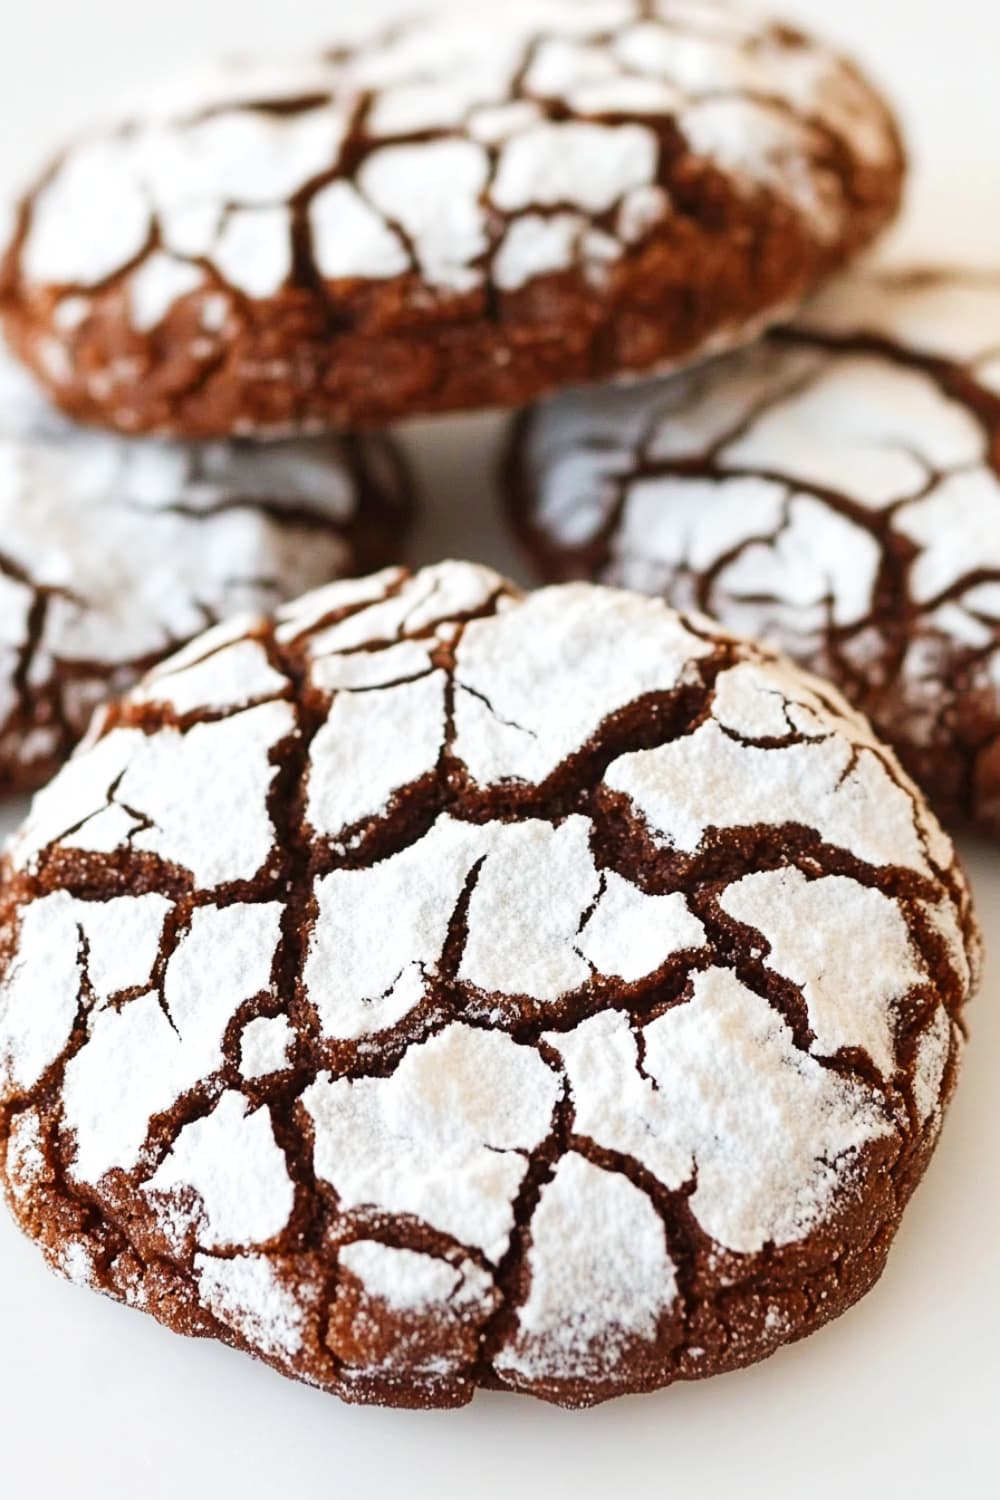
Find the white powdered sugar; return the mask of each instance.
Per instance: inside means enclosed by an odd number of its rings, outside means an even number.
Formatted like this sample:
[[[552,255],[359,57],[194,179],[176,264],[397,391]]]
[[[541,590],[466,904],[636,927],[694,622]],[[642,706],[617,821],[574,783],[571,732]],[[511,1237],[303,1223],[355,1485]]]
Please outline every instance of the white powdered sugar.
[[[65,847],[108,852],[124,846],[190,870],[198,886],[207,887],[254,876],[266,862],[274,844],[274,831],[267,809],[267,795],[276,774],[272,756],[275,747],[296,731],[296,719],[288,703],[267,704],[215,722],[199,723],[185,733],[167,729],[152,737],[131,731],[119,731],[129,762],[106,807],[61,841]],[[126,813],[126,827],[118,815]]]
[[[712,717],[690,735],[657,748],[622,756],[609,767],[606,777],[608,787],[627,796],[657,839],[668,847],[694,853],[710,828],[794,825],[814,829],[825,842],[851,850],[856,857],[878,866],[900,861],[919,870],[925,868],[924,832],[915,810],[913,795],[864,731],[853,736],[845,719],[842,733],[797,740],[786,746],[754,745],[758,729],[751,714],[761,699],[773,710],[789,692],[801,693],[802,678],[781,663],[737,670],[750,709],[722,724]]]
[[[869,618],[883,560],[878,541],[861,527],[810,495],[782,496],[776,486],[768,486],[778,505],[773,524],[751,533],[747,516],[746,536],[733,543],[740,549],[720,575],[720,583],[732,596],[731,627],[751,632],[760,626],[755,613],[764,607],[759,601],[774,598],[773,625],[768,621],[768,633],[808,639],[821,634],[829,621],[834,627],[856,627]],[[686,498],[702,506],[703,528],[738,523],[735,514],[740,498],[756,481],[735,481],[713,494],[711,484],[695,486],[695,495],[687,495],[687,486],[679,487]],[[626,545],[641,552],[640,518],[637,514]],[[662,527],[661,495],[650,494],[650,510],[657,510],[656,527]]]
[[[319,191],[310,203],[309,219],[317,268],[326,280],[335,281],[353,277],[368,279],[388,279],[404,273],[409,267],[409,257],[401,238],[349,182],[335,181]]]
[[[347,1040],[385,1030],[400,1021],[423,997],[427,978],[434,974],[443,950],[451,917],[475,862],[482,857],[480,831],[449,819],[440,819],[423,840],[367,869],[338,869],[316,882],[318,912],[304,973],[306,991],[315,1008],[323,1035]],[[392,922],[385,924],[386,912],[392,912]]]
[[[57,1268],[60,1274],[76,1286],[90,1286],[93,1282],[95,1269],[91,1248],[85,1240],[74,1240],[70,1239],[64,1246],[59,1256]]]
[[[0,348],[0,395],[14,385],[11,402],[0,402],[0,524],[7,567],[0,583],[4,622],[0,637],[0,728],[14,724],[17,713],[39,726],[32,760],[65,754],[60,724],[80,735],[95,704],[219,618],[246,611],[262,611],[352,568],[351,533],[363,503],[358,466],[335,439],[249,449],[218,443],[190,447],[158,441],[128,441],[96,433],[72,431],[48,410],[35,391],[10,374],[10,358]],[[210,693],[200,675],[187,682],[188,702],[209,702]],[[274,695],[282,687],[271,678],[267,686],[254,685],[250,698]]]
[[[659,969],[668,958],[685,949],[697,950],[706,942],[702,923],[690,911],[683,895],[678,892],[663,896],[647,895],[611,871],[604,873],[602,893],[580,931],[579,949],[584,958],[599,973],[634,983]]]
[[[263,1255],[240,1255],[223,1258],[200,1254],[193,1259],[202,1300],[210,1312],[249,1341],[266,1356],[291,1358],[302,1348],[305,1314],[299,1299],[283,1286],[271,1262]]]
[[[1000,478],[985,467],[953,474],[934,492],[901,512],[898,524],[900,533],[918,546],[920,554],[910,573],[912,594],[917,604],[928,605],[960,583],[963,578],[977,579],[975,591],[970,587],[967,603],[975,610],[978,601],[986,602],[982,574],[991,574],[995,590],[1000,579]],[[991,601],[996,618],[995,593]]]
[[[133,693],[133,701],[168,705],[179,718],[203,710],[207,703],[216,710],[241,709],[288,692],[288,682],[285,676],[272,667],[262,646],[255,640],[238,639],[234,643],[217,645],[214,632],[200,639],[200,646],[210,648],[197,661],[178,653],[140,682]],[[237,628],[243,631],[254,624],[246,616],[237,618]],[[229,624],[216,629],[228,633]]]
[[[203,285],[205,278],[202,268],[161,252],[156,252],[142,263],[128,284],[132,325],[140,332],[148,332],[161,324],[176,302]]]
[[[921,1036],[917,1049],[913,1086],[914,1101],[921,1124],[925,1125],[941,1111],[944,1075],[953,1051],[953,1026],[945,1009],[942,1005],[937,1009],[931,1023]]]
[[[392,1077],[351,1080],[321,1076],[301,1097],[315,1136],[314,1159],[317,1173],[334,1187],[344,1208],[366,1205],[396,1214],[412,1214],[497,1261],[505,1250],[513,1223],[513,1202],[527,1169],[526,1157],[548,1134],[561,1085],[558,1077],[533,1050],[500,1033],[454,1024],[428,1042],[409,1049]]]
[[[534,821],[498,830],[495,851],[483,864],[468,905],[468,929],[458,978],[488,993],[513,994],[524,992],[544,1003],[585,984],[591,971],[575,945],[582,917],[599,893],[598,877],[589,854],[589,820],[572,816],[556,829]]]
[[[282,1015],[273,1017],[259,1017],[250,1021],[242,1032],[240,1046],[240,1071],[243,1078],[249,1081],[266,1078],[273,1074],[284,1070],[289,1064],[295,1041],[295,1033],[287,1018]]]
[[[943,900],[936,903],[921,903],[921,909],[936,935],[943,941],[948,961],[956,978],[960,990],[965,991],[978,980],[979,952],[970,954],[966,935],[963,931],[960,919],[960,911],[952,901]]]
[[[538,125],[513,138],[502,151],[492,191],[493,202],[504,212],[547,207],[572,202],[591,214],[601,214],[619,203],[626,194],[653,181],[658,149],[655,135],[643,126],[610,127],[572,122]]]
[[[414,1311],[445,1304],[456,1310],[470,1304],[489,1302],[493,1284],[488,1274],[469,1260],[454,1264],[424,1253],[388,1246],[373,1240],[359,1240],[345,1246],[340,1253],[339,1262],[341,1267],[363,1283],[367,1294],[399,1312]]]
[[[84,942],[83,952],[89,989],[99,1007],[132,990],[139,990],[148,987],[159,956],[164,924],[173,906],[166,898],[155,893],[136,897],[129,896],[78,903],[76,917]]]
[[[307,631],[312,633],[307,645],[310,658],[317,666],[323,657],[352,650],[396,645],[404,633],[428,635],[438,625],[450,624],[458,617],[479,613],[506,585],[491,569],[475,564],[451,561],[431,566],[408,578],[396,569],[388,569],[367,579],[340,582],[310,595],[279,615],[279,641],[294,641]]]
[[[487,1359],[498,1380],[521,1388],[628,1387],[637,1361],[655,1364],[688,1342],[685,1272],[737,1302],[760,1257],[828,1234],[831,1255],[857,1254],[873,1159],[888,1174],[934,1140],[950,1082],[962,1000],[975,984],[978,956],[965,888],[947,840],[872,729],[828,687],[764,650],[637,595],[579,584],[524,596],[488,569],[448,562],[412,576],[398,570],[329,586],[281,611],[212,630],[153,674],[40,797],[11,854],[26,894],[18,898],[14,952],[0,980],[0,1086],[14,1104],[6,1171],[15,1203],[82,1194],[93,1209],[126,1201],[207,1313],[249,1347],[297,1375],[356,1393],[394,1384],[455,1396]],[[56,1247],[70,1272],[103,1286],[105,1263],[76,1231]],[[147,1293],[124,1265],[114,1290],[139,1304]]]
[[[749,991],[730,972],[716,969],[694,975],[692,998],[643,1028],[643,1066],[640,1074],[636,1039],[624,1017],[608,1013],[591,1019],[569,1034],[546,1037],[564,1058],[574,1104],[577,1131],[607,1149],[634,1157],[672,1191],[698,1177],[691,1203],[700,1224],[719,1244],[748,1255],[771,1240],[785,1244],[801,1238],[822,1219],[842,1184],[844,1159],[890,1130],[876,1101],[862,1085],[828,1071],[796,1049],[788,1027],[767,1001]]]
[[[693,103],[682,117],[685,135],[694,155],[706,158],[721,170],[731,172],[747,189],[766,187],[795,208],[821,240],[835,241],[843,227],[842,189],[834,177],[817,166],[818,140],[812,130],[800,121],[791,121],[784,109],[754,99],[721,97]]]
[[[384,812],[395,793],[435,769],[445,732],[445,674],[433,673],[378,691],[338,692],[328,717],[311,746],[312,768],[309,785],[308,816],[317,833],[333,836],[362,820]],[[405,736],[384,736],[379,732],[387,714],[415,724],[414,732]],[[357,756],[357,744],[366,745],[365,757]]]
[[[339,1255],[337,1291],[332,1306],[332,1325],[348,1333],[346,1346],[333,1337],[331,1341],[344,1362],[346,1379],[416,1378],[436,1386],[467,1374],[485,1321],[500,1306],[501,1298],[491,1273],[470,1258],[440,1256],[362,1238],[343,1246]],[[393,1330],[386,1337],[386,1324]]]
[[[241,1093],[224,1092],[210,1114],[183,1127],[167,1156],[144,1187],[155,1200],[178,1190],[193,1189],[199,1200],[190,1217],[199,1242],[210,1250],[225,1246],[261,1244],[279,1234],[287,1222],[294,1204],[294,1186],[288,1174],[284,1156],[275,1141],[270,1116],[265,1106],[253,1112]],[[178,1222],[175,1208],[172,1223]]]
[[[395,644],[387,644],[378,649],[327,655],[311,650],[310,681],[319,689],[338,693],[337,703],[342,704],[345,693],[364,692],[375,687],[390,691],[413,684],[432,675],[434,641],[430,639],[404,639]],[[433,700],[429,699],[422,704],[416,699],[408,710],[421,718]],[[341,627],[334,626],[320,636],[333,639],[340,633]],[[324,753],[322,766],[314,767],[315,775],[325,773],[328,756]],[[437,731],[436,715],[432,707],[429,716]],[[443,674],[437,680],[444,681]]]
[[[19,1200],[26,1198],[34,1185],[43,1177],[46,1171],[46,1161],[42,1146],[41,1120],[35,1109],[24,1109],[15,1115],[11,1123],[7,1140],[5,1172],[8,1189],[14,1199]]]
[[[540,783],[602,727],[607,719],[647,693],[671,691],[697,679],[696,662],[712,650],[656,601],[572,585],[531,594],[521,607],[489,621],[473,621],[464,632],[456,654],[455,751],[478,784],[484,787],[508,780]]]
[[[526,520],[542,542],[572,552],[601,545],[600,576],[665,598],[682,608],[696,604],[734,630],[771,639],[810,666],[849,685],[903,747],[941,746],[943,794],[953,799],[959,764],[977,752],[948,726],[962,719],[966,699],[975,713],[1000,722],[1000,483],[996,467],[990,367],[1000,335],[1000,281],[990,275],[956,271],[945,273],[868,272],[844,279],[809,306],[789,334],[670,382],[561,397],[537,410],[522,451],[530,490]],[[943,714],[942,692],[957,701]],[[901,620],[910,639],[900,647]]]
[[[291,276],[293,262],[291,213],[285,206],[230,209],[216,238],[212,253],[218,271],[232,289],[250,298],[261,300],[276,298]]]
[[[318,912],[305,969],[305,985],[326,1037],[346,1040],[374,1034],[399,1023],[425,997],[427,986],[439,977],[443,949],[464,892],[467,899],[466,930],[457,979],[484,993],[551,1003],[602,973],[635,982],[658,970],[674,952],[702,946],[705,933],[680,896],[648,897],[611,873],[602,879],[588,848],[590,825],[584,817],[570,817],[557,828],[542,822],[467,824],[444,817],[413,846],[368,868],[338,870],[317,882]]]
[[[33,1086],[64,1049],[84,998],[98,1006],[127,990],[148,985],[159,950],[161,930],[171,904],[157,895],[118,898],[105,902],[81,901],[59,891],[28,906],[22,915],[17,941],[17,954],[0,988],[0,1075],[22,1089]],[[46,997],[44,1008],[38,1005],[39,994]]]
[[[79,1008],[81,980],[78,904],[61,891],[29,906],[21,916],[16,956],[6,972],[0,992],[0,1080],[22,1090],[34,1085],[65,1048]],[[45,1007],[38,1006],[38,994],[45,995]]]
[[[663,1126],[673,1113],[670,1101],[660,1097],[647,1070],[639,1071],[638,1032],[631,1027],[628,1016],[620,1012],[608,1011],[590,1018],[566,1033],[549,1033],[545,1040],[560,1054],[570,1087],[576,1132],[600,1146],[640,1161],[669,1190],[680,1188],[692,1171],[691,1145]]]
[[[815,1037],[811,1050],[818,1056],[833,1056],[840,1048],[862,1047],[885,1077],[892,1076],[896,1055],[892,1005],[926,978],[899,905],[876,889],[865,888],[852,879],[834,876],[810,881],[797,869],[753,874],[730,886],[719,903],[729,915],[760,933],[768,946],[766,961],[775,972],[793,981],[802,991]]]
[[[418,269],[433,286],[438,284],[460,291],[480,280],[470,267],[488,248],[485,211],[480,201],[489,177],[489,159],[484,148],[471,141],[444,140],[423,145],[385,146],[370,156],[358,172],[358,184],[365,197],[380,210],[386,222],[399,224],[413,246]]]
[[[119,730],[108,735],[87,746],[87,752],[71,759],[49,785],[35,796],[28,816],[17,835],[15,859],[24,868],[33,867],[44,850],[59,839],[69,837],[90,820],[103,819],[106,831],[112,823],[119,831],[118,837],[124,842],[135,821],[124,809],[110,804],[109,793],[126,766],[133,747],[138,744],[137,734]]]
[[[33,208],[31,230],[24,254],[33,280],[44,283],[90,286],[113,274],[141,253],[149,233],[149,204],[141,185],[128,170],[126,151],[117,139],[90,141],[69,152],[55,174],[37,196]]]
[[[668,1310],[676,1293],[675,1271],[666,1246],[664,1226],[648,1197],[622,1176],[601,1169],[571,1152],[558,1165],[553,1181],[544,1188],[532,1223],[532,1249],[527,1260],[531,1277],[529,1297],[520,1311],[511,1348],[501,1357],[500,1368],[536,1377],[613,1378],[624,1349],[633,1341],[652,1341],[659,1316]],[[603,1234],[593,1234],[594,1225],[603,1225]],[[592,1296],[595,1286],[601,1288],[599,1299]]]
[[[507,232],[494,261],[494,277],[498,288],[507,291],[518,290],[536,277],[561,271],[576,259],[597,263],[615,259],[622,253],[618,243],[608,236],[598,235],[591,229],[587,220],[578,214],[557,213],[546,217],[529,214],[515,221]]]
[[[789,1028],[767,1001],[749,991],[728,971],[714,970],[694,976],[692,1001],[671,1010],[645,1028],[645,1069],[656,1087],[658,1125],[670,1145],[690,1150],[691,1176],[697,1166],[697,1185],[689,1202],[701,1226],[719,1243],[744,1254],[759,1250],[766,1242],[787,1243],[801,1238],[826,1216],[858,1150],[892,1131],[878,1099],[861,1084],[828,1071],[795,1048]]]
[[[862,505],[876,510],[915,496],[925,487],[929,469],[965,466],[982,460],[984,447],[982,429],[966,409],[943,394],[924,374],[894,367],[871,356],[846,355],[819,371],[808,387],[761,414],[750,430],[723,449],[723,462],[737,469],[755,469],[787,476],[791,487],[797,484],[847,493]]]
[[[894,163],[896,147],[884,109],[841,60],[820,45],[791,41],[764,23],[733,22],[725,8],[662,6],[652,15],[635,0],[579,6],[568,0],[510,0],[488,16],[453,5],[349,51],[283,63],[248,62],[207,69],[132,106],[125,129],[96,133],[68,152],[35,196],[20,258],[24,277],[35,284],[89,290],[119,275],[125,282],[127,312],[138,332],[152,331],[184,298],[207,300],[217,294],[204,262],[235,291],[255,300],[276,297],[293,277],[293,206],[302,206],[313,264],[329,283],[389,280],[414,272],[433,292],[464,295],[490,280],[503,291],[516,291],[538,277],[616,258],[669,214],[657,121],[674,125],[691,158],[727,174],[738,193],[770,192],[830,241],[844,233],[852,204],[828,168],[823,130],[832,133],[855,158],[877,168]],[[596,216],[619,210],[622,215],[601,256],[587,231]]]
[[[138,1161],[152,1117],[169,1109],[183,1094],[221,1067],[224,1030],[241,1004],[269,989],[271,966],[278,939],[279,906],[202,907],[193,914],[189,931],[181,937],[166,967],[162,995],[150,990],[117,1009],[102,1009],[91,1017],[86,1043],[68,1063],[62,1092],[65,1124],[75,1137],[74,1177],[94,1184],[111,1168],[131,1169]],[[108,1096],[107,1078],[116,1079],[114,1096]]]

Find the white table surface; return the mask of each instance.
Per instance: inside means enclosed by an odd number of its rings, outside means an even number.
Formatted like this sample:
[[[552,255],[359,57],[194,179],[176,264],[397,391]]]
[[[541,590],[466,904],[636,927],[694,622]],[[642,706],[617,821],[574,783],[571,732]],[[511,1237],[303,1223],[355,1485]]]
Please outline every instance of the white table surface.
[[[347,1408],[216,1345],[178,1339],[143,1317],[55,1280],[0,1211],[0,1495],[5,1500],[159,1500],[425,1497],[437,1500],[622,1495],[789,1500],[910,1496],[971,1500],[1000,1495],[996,1439],[1000,1329],[1000,947],[975,1007],[965,1075],[935,1161],[906,1218],[883,1282],[860,1306],[824,1332],[747,1372],[574,1415],[520,1398],[485,1394],[459,1413],[418,1414]],[[916,176],[905,221],[891,243],[894,255],[1000,264],[1000,6],[986,0],[784,0],[783,10],[850,43],[888,87],[904,112]],[[11,190],[60,137],[135,82],[217,50],[292,49],[390,11],[386,0],[162,0],[5,0],[0,55],[0,193]],[[419,560],[463,553],[516,571],[491,506],[489,460],[497,426],[490,418],[416,426],[409,439],[433,500],[416,544]],[[965,844],[988,940],[1000,931],[1000,858],[995,848]],[[16,822],[17,808],[0,817],[0,833]]]

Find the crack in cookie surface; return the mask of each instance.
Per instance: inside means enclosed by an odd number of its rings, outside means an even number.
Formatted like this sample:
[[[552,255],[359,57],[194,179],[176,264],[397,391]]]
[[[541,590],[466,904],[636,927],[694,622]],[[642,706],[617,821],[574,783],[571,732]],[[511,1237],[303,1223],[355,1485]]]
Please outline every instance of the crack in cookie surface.
[[[963,1008],[978,980],[978,941],[967,889],[951,846],[892,757],[834,692],[770,653],[640,596],[579,585],[525,596],[483,567],[453,563],[336,584],[224,638],[194,644],[116,705],[33,809],[6,859],[0,1045],[6,1183],[13,1211],[56,1268],[148,1309],[175,1330],[214,1335],[348,1399],[438,1406],[467,1400],[477,1385],[501,1385],[577,1405],[747,1363],[847,1307],[878,1275],[895,1226],[936,1138],[960,1054]]]
[[[701,608],[734,629],[769,638],[810,668],[834,679],[879,728],[947,817],[1000,833],[1000,279],[987,273],[870,273],[839,284],[760,348],[668,385],[556,401],[530,417],[516,439],[509,469],[514,523],[547,578],[586,576],[662,594],[678,607]]]
[[[395,555],[412,507],[409,480],[386,440],[318,439],[277,446],[212,443],[192,446],[153,440],[138,442],[76,431],[50,410],[0,346],[0,602],[5,622],[0,654],[0,791],[33,789],[51,776],[83,734],[95,706],[136,681],[150,666],[227,616],[255,613],[338,576],[361,572]]]
[[[889,111],[848,62],[788,28],[739,16],[712,0],[510,0],[488,16],[449,6],[367,43],[286,65],[234,63],[145,100],[141,109],[70,147],[25,199],[0,280],[0,305],[12,340],[70,412],[124,429],[204,435],[324,424],[347,429],[422,411],[517,403],[563,384],[687,359],[707,347],[739,342],[798,302],[817,281],[871,239],[896,212],[904,164]]]

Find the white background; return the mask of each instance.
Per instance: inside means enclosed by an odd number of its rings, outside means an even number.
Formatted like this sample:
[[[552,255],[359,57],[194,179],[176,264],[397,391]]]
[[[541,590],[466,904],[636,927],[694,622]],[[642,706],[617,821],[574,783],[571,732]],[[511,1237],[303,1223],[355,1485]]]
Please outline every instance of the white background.
[[[965,1075],[935,1162],[907,1217],[882,1284],[858,1308],[823,1333],[747,1372],[576,1415],[514,1397],[485,1395],[458,1413],[419,1414],[345,1408],[216,1345],[179,1340],[148,1319],[56,1281],[0,1210],[0,1495],[5,1500],[161,1500],[407,1497],[473,1500],[541,1496],[636,1496],[801,1500],[909,1496],[972,1500],[1000,1495],[996,1440],[1000,1354],[1000,946],[975,1009]],[[891,245],[893,255],[1000,265],[1000,6],[986,0],[784,0],[783,9],[851,44],[888,88],[903,112],[915,161],[908,215]],[[386,13],[390,3],[318,0],[0,0],[0,193],[14,187],[60,137],[141,79],[217,50],[291,49]],[[483,419],[419,427],[411,439],[432,500],[417,547],[421,561],[452,552],[512,567],[494,516],[489,477],[497,424]],[[1000,861],[995,847],[964,845],[988,939],[1000,930]]]

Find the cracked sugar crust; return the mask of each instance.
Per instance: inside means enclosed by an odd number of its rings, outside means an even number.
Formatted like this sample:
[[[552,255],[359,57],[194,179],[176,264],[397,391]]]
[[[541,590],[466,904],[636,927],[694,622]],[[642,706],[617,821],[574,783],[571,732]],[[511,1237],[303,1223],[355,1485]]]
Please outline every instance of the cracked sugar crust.
[[[839,1314],[877,1279],[901,1214],[934,1146],[959,1065],[965,1004],[978,983],[979,944],[968,890],[951,845],[892,755],[833,690],[769,651],[641,595],[577,584],[526,595],[481,566],[452,563],[337,583],[242,627],[196,641],[109,709],[33,809],[5,856],[0,984],[0,1156],[11,1210],[57,1272],[146,1310],[175,1331],[217,1338],[348,1400],[419,1406],[458,1405],[489,1385],[578,1406],[751,1363]]]
[[[527,417],[515,437],[507,466],[511,520],[540,575],[549,580],[584,577],[660,594],[677,607],[702,609],[729,628],[771,640],[807,667],[833,680],[876,725],[946,819],[1000,837],[1000,276],[959,271],[867,273],[845,279],[811,304],[797,322],[751,350],[669,383],[558,399]]]
[[[902,149],[888,108],[849,62],[789,28],[739,14],[717,0],[510,0],[489,9],[447,6],[359,46],[285,63],[229,63],[160,91],[70,146],[23,199],[0,271],[0,309],[10,341],[70,414],[118,430],[199,437],[331,427],[349,431],[421,412],[517,405],[562,386],[689,361],[712,349],[742,343],[793,309],[820,280],[866,246],[897,212],[903,170]]]
[[[224,618],[265,610],[331,579],[364,571],[397,555],[412,505],[409,481],[393,446],[381,438],[302,440],[280,446],[213,443],[189,446],[157,440],[133,441],[75,430],[46,406],[35,388],[0,346],[0,793],[32,789],[49,779],[81,737],[97,704],[130,686],[149,667]],[[193,667],[184,680],[197,703],[200,677]],[[252,694],[274,692],[274,678],[252,684]],[[221,625],[218,643],[227,643],[237,626]]]

